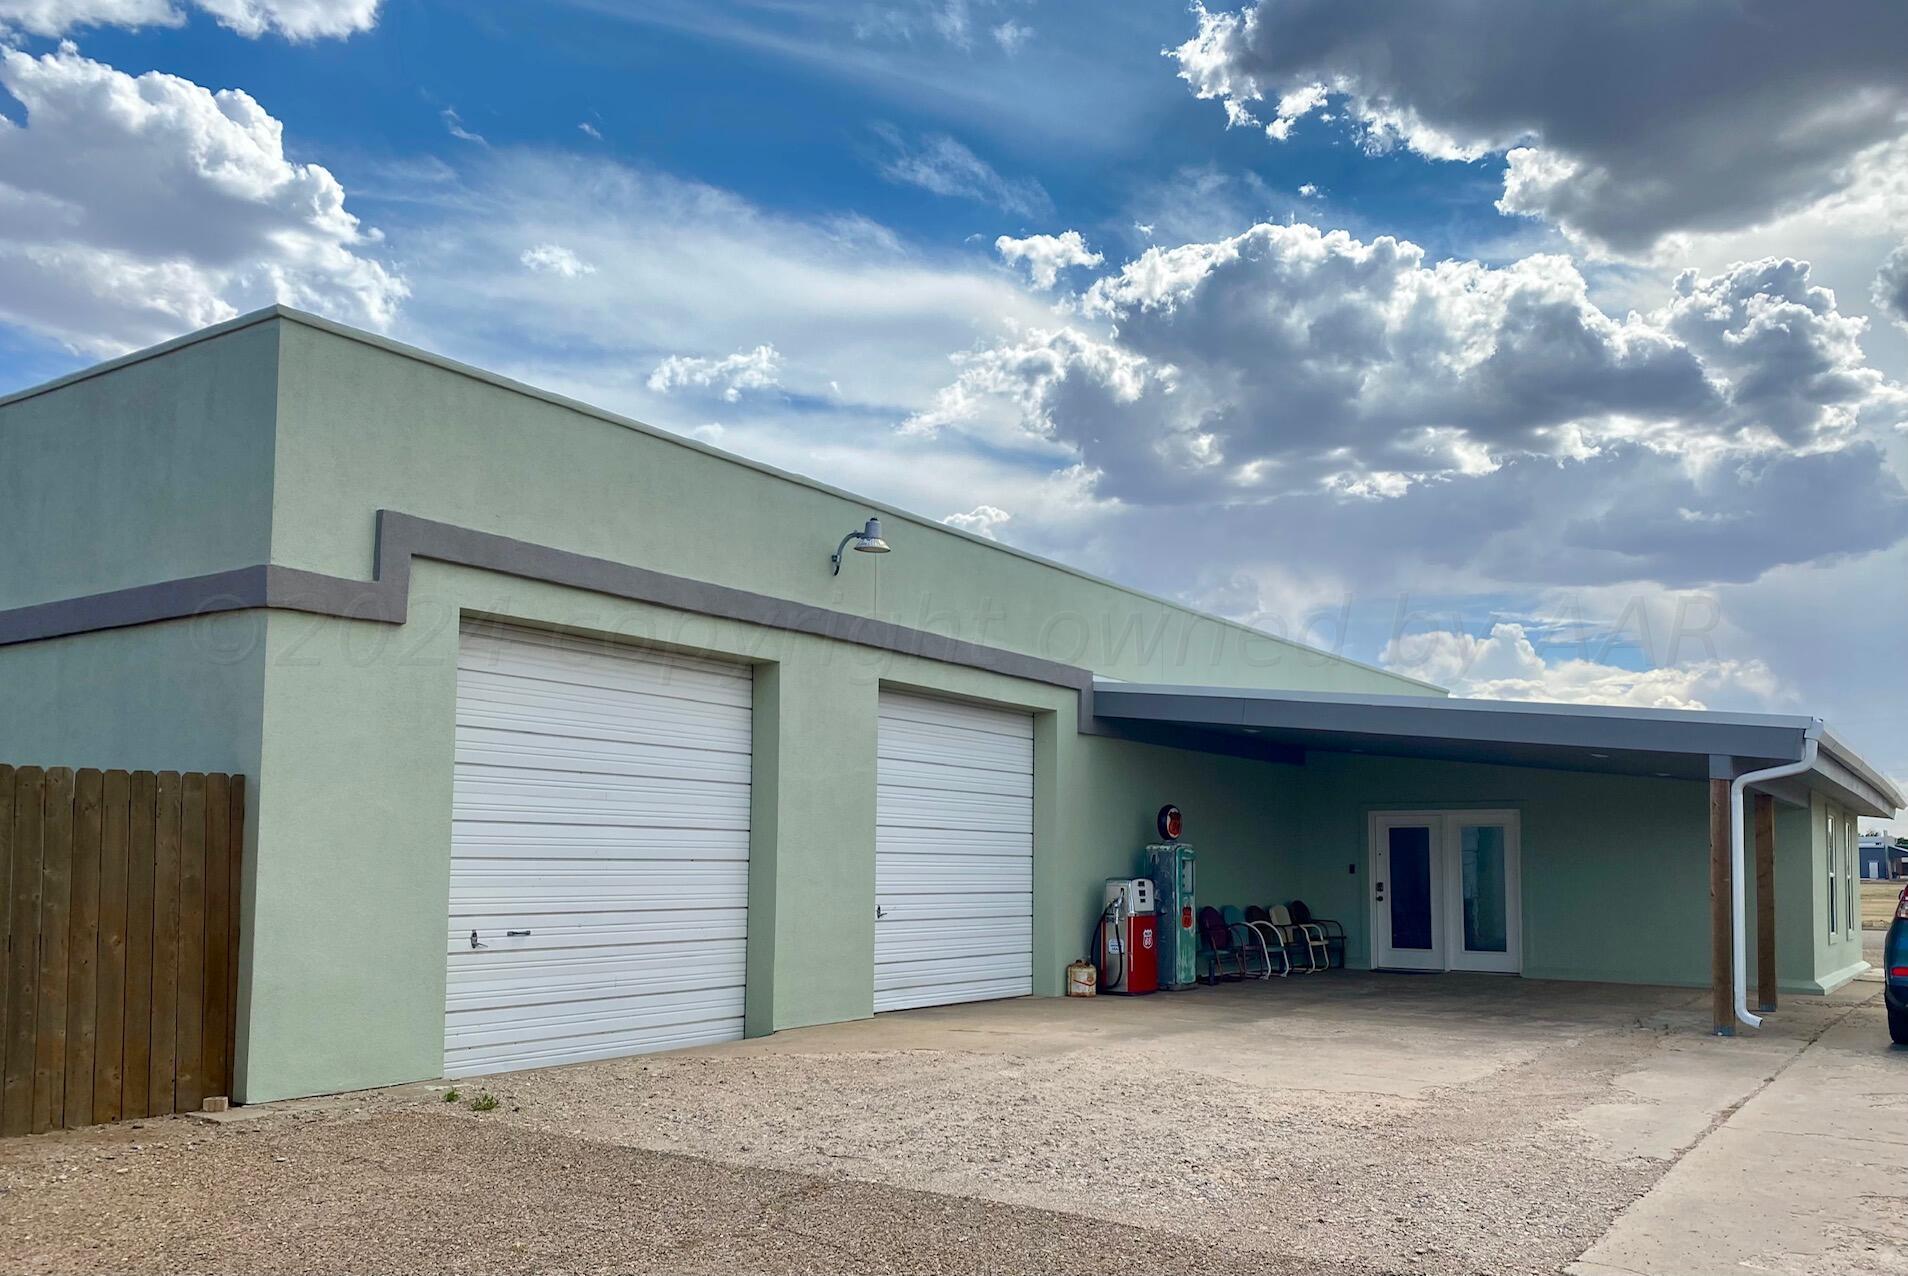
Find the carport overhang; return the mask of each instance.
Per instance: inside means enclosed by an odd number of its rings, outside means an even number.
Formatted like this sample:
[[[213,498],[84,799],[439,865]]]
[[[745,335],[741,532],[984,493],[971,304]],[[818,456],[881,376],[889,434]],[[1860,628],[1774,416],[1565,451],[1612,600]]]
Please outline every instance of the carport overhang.
[[[1445,698],[1134,684],[1096,679],[1093,689],[1093,713],[1100,730],[1160,743],[1245,753],[1300,766],[1315,751],[1703,781],[1708,793],[1712,1011],[1717,1034],[1731,1034],[1738,1019],[1752,1026],[1761,1021],[1747,1011],[1744,820],[1736,794],[1754,801],[1757,935],[1760,1007],[1767,1012],[1776,1006],[1774,927],[1774,803],[1808,805],[1814,792],[1863,815],[1890,819],[1906,802],[1896,786],[1812,717]]]
[[[1307,752],[1326,751],[1693,780],[1724,779],[1802,759],[1809,739],[1816,740],[1816,763],[1801,775],[1759,786],[1780,801],[1804,806],[1813,790],[1865,816],[1888,818],[1907,803],[1894,784],[1831,733],[1820,719],[1800,715],[1750,714],[1397,695],[1373,695],[1129,683],[1096,679],[1093,694],[1093,716],[1111,732],[1187,747],[1258,753],[1270,760],[1302,763]]]

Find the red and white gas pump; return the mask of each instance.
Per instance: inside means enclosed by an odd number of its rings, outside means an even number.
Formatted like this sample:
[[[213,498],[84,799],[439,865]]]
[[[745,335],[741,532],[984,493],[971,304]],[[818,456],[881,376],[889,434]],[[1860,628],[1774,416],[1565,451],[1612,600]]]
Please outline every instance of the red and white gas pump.
[[[1108,879],[1105,888],[1105,906],[1099,922],[1096,953],[1101,992],[1136,995],[1152,993],[1158,988],[1158,947],[1155,887],[1149,878]]]

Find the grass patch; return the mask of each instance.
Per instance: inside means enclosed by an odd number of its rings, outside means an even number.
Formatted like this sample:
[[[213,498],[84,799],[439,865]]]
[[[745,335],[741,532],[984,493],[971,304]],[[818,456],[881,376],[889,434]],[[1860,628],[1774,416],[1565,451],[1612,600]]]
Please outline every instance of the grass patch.
[[[499,1102],[495,1096],[486,1092],[473,1097],[468,1104],[469,1109],[474,1112],[486,1112],[494,1110],[499,1106]]]

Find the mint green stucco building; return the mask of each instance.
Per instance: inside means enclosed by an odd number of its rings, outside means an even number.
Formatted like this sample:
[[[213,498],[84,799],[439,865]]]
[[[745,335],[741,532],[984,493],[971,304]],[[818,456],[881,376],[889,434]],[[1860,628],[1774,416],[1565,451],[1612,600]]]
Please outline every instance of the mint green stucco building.
[[[1783,990],[1820,993],[1862,969],[1853,868],[1856,816],[1893,814],[1901,795],[1810,718],[1463,705],[1429,686],[1213,618],[619,417],[298,313],[273,308],[0,401],[0,762],[235,772],[249,776],[236,1098],[255,1101],[771,1032],[944,999],[1061,992],[1063,967],[1084,951],[1106,877],[1132,874],[1162,803],[1184,809],[1203,902],[1304,901],[1345,926],[1347,964],[1493,970],[1535,978],[1710,984],[1710,782],[1809,755],[1809,767],[1764,787],[1777,797],[1775,967]],[[829,557],[872,514],[892,553]]]

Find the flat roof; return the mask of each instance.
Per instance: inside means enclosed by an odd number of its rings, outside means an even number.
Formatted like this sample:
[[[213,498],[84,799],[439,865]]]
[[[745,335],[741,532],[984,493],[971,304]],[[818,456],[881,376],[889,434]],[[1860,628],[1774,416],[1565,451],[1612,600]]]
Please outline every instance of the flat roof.
[[[1868,816],[1888,818],[1908,802],[1894,784],[1813,717],[1519,701],[1136,684],[1101,679],[1094,682],[1094,717],[1114,724],[1143,724],[1155,736],[1181,729],[1186,747],[1198,747],[1201,736],[1276,747],[1698,780],[1712,776],[1712,759],[1725,759],[1729,775],[1801,760],[1807,740],[1817,741],[1818,759],[1810,772],[1767,789],[1793,802],[1807,789],[1822,792]]]

